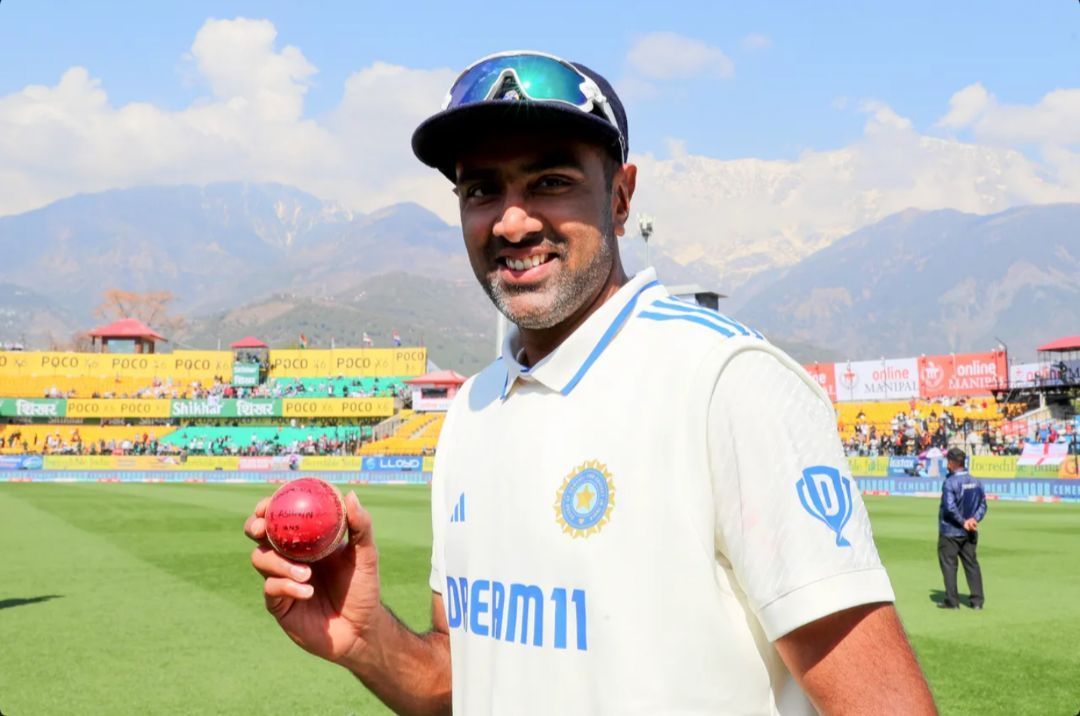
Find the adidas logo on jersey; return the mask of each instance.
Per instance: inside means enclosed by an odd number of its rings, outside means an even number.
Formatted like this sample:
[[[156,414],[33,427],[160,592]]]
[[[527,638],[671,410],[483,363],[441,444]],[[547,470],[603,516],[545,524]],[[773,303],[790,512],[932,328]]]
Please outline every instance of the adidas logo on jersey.
[[[465,495],[463,491],[459,496],[459,497],[451,515],[450,522],[453,523],[461,523],[465,522]]]

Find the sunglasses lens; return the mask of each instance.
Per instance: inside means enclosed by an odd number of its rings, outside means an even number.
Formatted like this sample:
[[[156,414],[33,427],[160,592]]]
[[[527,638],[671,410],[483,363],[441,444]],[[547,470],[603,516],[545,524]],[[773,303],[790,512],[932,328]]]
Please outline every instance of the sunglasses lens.
[[[487,59],[470,68],[455,82],[450,92],[449,108],[485,101],[497,83],[506,82],[511,70],[516,77],[510,77],[529,98],[539,101],[563,101],[579,107],[589,101],[580,88],[583,78],[576,70],[553,58],[534,55],[514,55]]]

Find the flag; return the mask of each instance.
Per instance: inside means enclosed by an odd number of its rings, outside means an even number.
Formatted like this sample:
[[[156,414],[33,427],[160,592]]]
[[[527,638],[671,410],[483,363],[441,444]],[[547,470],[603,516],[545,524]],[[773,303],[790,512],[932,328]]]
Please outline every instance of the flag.
[[[400,335],[398,331],[394,330],[392,334],[393,343],[396,347],[400,347],[402,344]]]
[[[299,343],[301,348],[307,348],[309,344],[308,338],[303,333],[299,333]]]
[[[362,343],[365,345],[373,345],[373,342],[370,336],[364,331],[362,334]]]

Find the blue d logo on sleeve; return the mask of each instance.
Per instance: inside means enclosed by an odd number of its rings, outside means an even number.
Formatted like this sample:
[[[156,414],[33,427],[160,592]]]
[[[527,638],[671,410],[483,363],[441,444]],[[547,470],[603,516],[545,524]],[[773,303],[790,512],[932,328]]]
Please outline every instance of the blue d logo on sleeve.
[[[842,536],[841,532],[852,515],[851,480],[841,476],[837,469],[829,466],[812,466],[803,470],[803,477],[796,482],[797,493],[803,507],[813,517],[821,521],[836,534],[836,545],[842,547],[851,546],[849,541]]]

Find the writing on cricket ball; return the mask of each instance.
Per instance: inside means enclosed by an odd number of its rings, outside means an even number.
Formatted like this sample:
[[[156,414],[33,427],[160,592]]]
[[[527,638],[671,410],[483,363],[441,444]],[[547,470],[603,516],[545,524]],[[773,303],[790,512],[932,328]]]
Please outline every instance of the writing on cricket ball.
[[[274,549],[289,559],[305,562],[314,562],[329,556],[347,537],[347,526],[345,504],[338,489],[326,481],[313,477],[305,477],[288,482],[277,489],[271,498],[265,514],[267,538]]]

